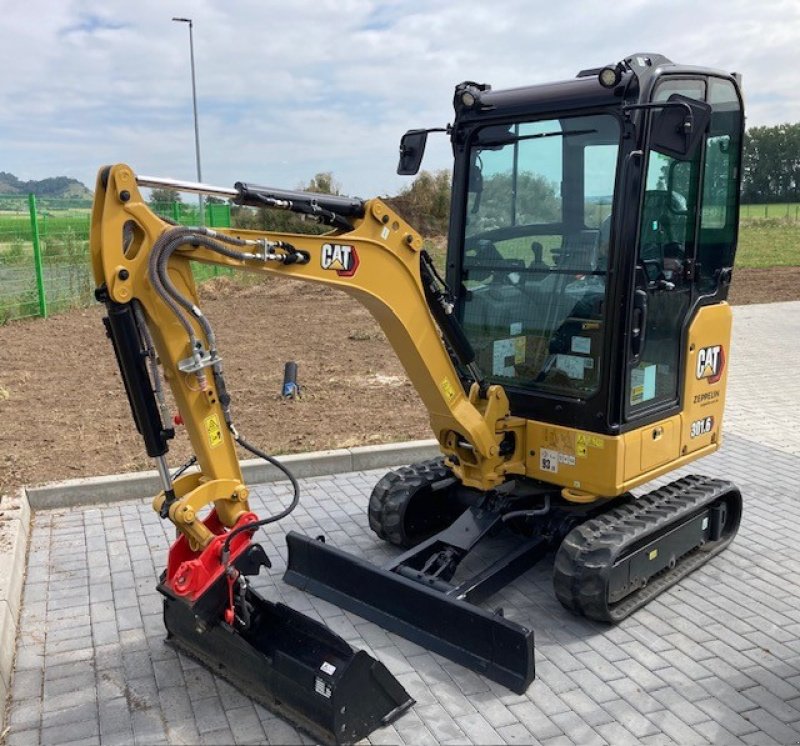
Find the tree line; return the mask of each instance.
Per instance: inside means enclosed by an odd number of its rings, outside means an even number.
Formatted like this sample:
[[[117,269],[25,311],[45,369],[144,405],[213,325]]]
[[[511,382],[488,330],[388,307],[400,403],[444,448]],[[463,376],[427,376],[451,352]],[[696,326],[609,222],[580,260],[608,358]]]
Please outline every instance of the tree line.
[[[752,127],[745,132],[743,160],[742,199],[743,203],[771,203],[800,202],[800,123],[787,124],[770,127]]]

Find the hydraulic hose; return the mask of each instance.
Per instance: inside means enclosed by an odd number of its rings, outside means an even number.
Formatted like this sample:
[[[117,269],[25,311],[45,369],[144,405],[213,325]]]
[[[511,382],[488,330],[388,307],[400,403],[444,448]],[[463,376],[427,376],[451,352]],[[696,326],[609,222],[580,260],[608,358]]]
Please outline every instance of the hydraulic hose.
[[[230,543],[234,537],[240,533],[253,530],[281,520],[289,515],[299,505],[300,493],[299,483],[288,468],[273,457],[250,444],[237,434],[233,435],[237,443],[250,452],[266,461],[281,471],[289,480],[293,489],[293,497],[291,503],[278,514],[232,529],[228,534],[222,548],[222,562],[225,566],[228,560]]]

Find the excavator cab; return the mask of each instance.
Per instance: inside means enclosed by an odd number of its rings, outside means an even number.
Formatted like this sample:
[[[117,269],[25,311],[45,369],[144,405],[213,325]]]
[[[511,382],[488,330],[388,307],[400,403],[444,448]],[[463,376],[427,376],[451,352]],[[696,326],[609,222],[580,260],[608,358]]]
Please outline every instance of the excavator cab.
[[[686,341],[691,321],[703,307],[719,305],[727,296],[736,241],[738,186],[743,117],[736,77],[672,64],[657,55],[634,55],[616,84],[605,88],[597,71],[583,71],[576,79],[559,84],[493,92],[489,87],[463,84],[456,89],[452,141],[455,154],[451,221],[446,268],[448,284],[456,298],[456,314],[475,350],[477,365],[489,382],[504,386],[514,415],[613,436],[682,410]],[[664,142],[678,127],[694,136],[682,153],[671,149]]]

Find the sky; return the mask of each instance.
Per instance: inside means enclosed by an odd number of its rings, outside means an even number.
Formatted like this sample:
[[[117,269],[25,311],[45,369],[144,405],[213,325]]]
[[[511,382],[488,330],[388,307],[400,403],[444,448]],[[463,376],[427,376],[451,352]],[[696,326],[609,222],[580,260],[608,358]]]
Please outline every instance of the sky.
[[[553,0],[300,0],[293,2],[266,0],[58,0],[0,0],[0,168],[25,180],[64,175],[76,178],[93,189],[97,171],[104,164],[127,162],[138,174],[196,181],[188,25],[170,21],[173,16],[193,18],[202,172],[204,182],[228,188],[238,181],[295,189],[319,172],[331,171],[345,193],[365,197],[396,193],[410,178],[395,175],[399,138],[409,128],[442,126],[451,120],[453,86],[464,80],[487,82],[497,89],[571,78],[582,68],[598,67],[638,52],[659,52],[678,62],[714,67],[743,74],[748,127],[800,121],[800,75],[794,66],[800,49],[800,2],[793,0],[675,0],[669,2]],[[432,135],[423,169],[449,168],[451,154],[446,137]]]

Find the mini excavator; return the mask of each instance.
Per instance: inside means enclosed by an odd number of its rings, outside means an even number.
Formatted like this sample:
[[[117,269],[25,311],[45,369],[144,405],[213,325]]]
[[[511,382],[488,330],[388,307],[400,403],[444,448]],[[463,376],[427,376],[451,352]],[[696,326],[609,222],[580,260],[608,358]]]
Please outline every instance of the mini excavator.
[[[229,189],[137,175],[124,163],[100,169],[92,218],[91,249],[95,280],[137,428],[157,465],[163,487],[152,507],[179,532],[160,582],[166,627],[171,640],[251,695],[327,742],[355,741],[403,712],[413,701],[385,667],[317,623],[256,593],[248,579],[270,561],[252,537],[258,527],[286,516],[299,499],[295,479],[293,504],[264,519],[251,512],[235,449],[237,444],[279,466],[272,457],[248,443],[235,427],[217,339],[199,304],[191,268],[193,261],[331,285],[359,300],[377,319],[425,405],[442,457],[392,471],[378,482],[368,502],[368,523],[378,537],[405,550],[383,567],[375,566],[319,539],[289,532],[286,581],[366,617],[521,693],[534,678],[533,631],[479,605],[551,552],[555,595],[568,610],[595,620],[617,623],[726,548],[738,530],[743,502],[736,486],[725,480],[690,475],[635,497],[633,489],[720,448],[731,334],[731,310],[726,301],[736,248],[744,106],[737,74],[681,65],[648,52],[558,83],[498,91],[467,81],[455,87],[453,123],[446,128],[454,153],[451,216],[444,272],[430,258],[419,235],[385,202],[237,184]],[[150,212],[138,189],[164,186],[231,199],[235,204],[292,211],[329,227],[322,236],[178,226]],[[200,469],[171,472],[165,456],[174,430],[164,391],[169,385]],[[430,130],[410,130],[402,139],[398,174],[417,174]],[[500,532],[512,542],[475,572],[464,572],[466,558]]]

